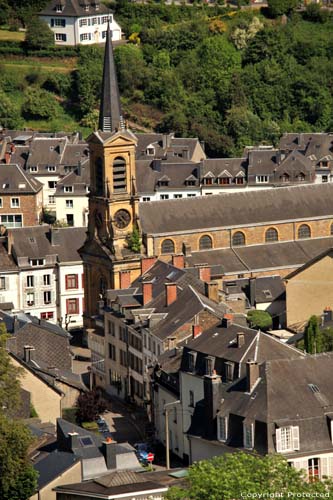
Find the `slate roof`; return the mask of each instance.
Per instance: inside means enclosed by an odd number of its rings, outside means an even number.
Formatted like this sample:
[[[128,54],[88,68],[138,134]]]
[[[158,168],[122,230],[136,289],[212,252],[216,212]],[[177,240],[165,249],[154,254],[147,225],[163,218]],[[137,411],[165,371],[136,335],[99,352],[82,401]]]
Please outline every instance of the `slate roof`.
[[[172,158],[174,162],[180,162],[184,159],[188,161],[192,159],[195,149],[199,142],[198,138],[177,138],[173,136],[173,134],[166,135],[153,133],[145,133],[141,134],[135,134],[138,140],[138,144],[136,150],[136,160],[148,159],[152,159],[152,156],[146,154],[147,147],[152,144],[155,149],[155,158],[161,158],[165,157]]]
[[[77,251],[84,243],[86,236],[86,228],[63,228],[51,229],[47,225],[22,228],[9,229],[9,233],[13,236],[13,244],[16,257],[43,258],[48,255],[56,255],[58,263],[73,262],[81,262],[81,258]]]
[[[288,280],[292,278],[302,272],[306,269],[310,267],[314,264],[319,261],[323,258],[327,256],[333,257],[333,248],[331,247],[326,250],[308,261],[305,264],[286,276],[285,275],[285,280]]]
[[[186,162],[178,163],[173,160],[169,162],[167,161],[161,160],[159,169],[158,171],[154,165],[154,161],[148,160],[138,160],[136,163],[136,179],[138,194],[151,193],[159,189],[158,181],[162,180],[163,176],[167,176],[169,180],[167,188],[169,190],[175,189],[184,190],[190,190],[199,186],[199,179],[200,175],[199,170],[199,166],[193,163]],[[194,186],[188,185],[185,180],[192,175],[195,183]],[[165,190],[166,186],[162,186],[161,189]]]
[[[90,0],[81,1],[79,0],[61,0],[64,7],[61,12],[56,12],[56,5],[59,4],[59,0],[51,0],[47,7],[40,12],[39,15],[49,16],[50,15],[60,17],[83,17],[95,15],[107,14],[111,12],[102,2],[98,2],[99,6],[98,10],[95,9],[94,3]],[[84,5],[90,5],[89,11],[85,11]]]
[[[202,161],[201,178],[208,172],[212,172],[216,179],[222,172],[226,171],[230,173],[234,177],[240,172],[246,175],[248,159],[246,158],[220,158],[216,159],[206,159]]]
[[[39,475],[37,479],[38,491],[45,487],[48,484],[60,476],[64,473],[80,460],[80,458],[72,453],[55,450],[42,458],[34,464],[34,468],[38,473]]]
[[[254,191],[245,190],[241,192],[231,193],[230,192],[208,197],[184,198],[143,203],[139,205],[141,225],[145,234],[167,234],[212,228],[243,227],[250,225],[290,220],[304,220],[319,217],[333,216],[333,186],[329,183],[320,185],[306,185],[283,188]],[[182,217],[177,216],[182,213]]]
[[[70,197],[87,196],[88,194],[87,188],[89,187],[90,183],[90,176],[89,165],[80,168],[80,172],[77,171],[71,172],[57,182],[55,197],[67,197],[67,199],[70,194]],[[64,186],[73,186],[73,192],[69,193],[65,192]]]
[[[22,168],[15,164],[0,164],[0,195],[19,194],[35,194],[41,191],[43,186],[40,182],[36,180],[33,176],[23,170]]]
[[[5,241],[1,241],[1,237],[0,239],[0,273],[5,273],[6,271],[13,272],[18,271],[18,267],[14,261],[11,255],[8,254],[6,242]]]

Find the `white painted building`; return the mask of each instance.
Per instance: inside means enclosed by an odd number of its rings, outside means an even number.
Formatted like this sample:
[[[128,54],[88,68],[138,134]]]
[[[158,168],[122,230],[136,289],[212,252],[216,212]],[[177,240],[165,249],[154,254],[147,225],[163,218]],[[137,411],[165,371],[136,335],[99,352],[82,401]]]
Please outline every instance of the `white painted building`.
[[[56,45],[68,46],[85,45],[104,43],[106,38],[106,33],[108,22],[110,22],[110,28],[112,32],[112,41],[120,41],[122,36],[121,28],[115,20],[113,15],[105,5],[98,0],[52,0],[44,10],[40,14],[40,18],[45,21],[50,28],[54,33]]]

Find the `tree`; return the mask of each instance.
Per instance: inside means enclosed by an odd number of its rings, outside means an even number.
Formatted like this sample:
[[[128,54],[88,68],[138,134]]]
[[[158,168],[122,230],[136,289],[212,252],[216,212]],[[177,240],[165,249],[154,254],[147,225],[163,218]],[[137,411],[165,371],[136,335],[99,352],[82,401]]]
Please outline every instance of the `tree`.
[[[23,103],[22,110],[26,118],[35,119],[49,119],[55,117],[58,113],[58,104],[55,99],[53,95],[49,92],[38,87],[28,87],[24,93],[25,99]]]
[[[45,49],[54,46],[54,35],[52,31],[45,22],[41,20],[38,16],[33,16],[27,25],[27,29],[26,33],[25,42],[28,49],[36,50],[41,49]]]
[[[299,0],[268,0],[268,7],[270,15],[275,18],[284,14],[288,15],[289,14],[296,8],[299,3]]]
[[[0,125],[7,128],[19,128],[23,125],[23,121],[20,115],[19,110],[17,106],[8,95],[8,94],[0,90]]]
[[[198,462],[190,467],[188,479],[188,488],[184,489],[178,488],[171,488],[166,495],[167,500],[200,500],[204,499],[215,500],[225,500],[257,497],[258,492],[269,492],[270,497],[277,496],[281,498],[286,498],[304,493],[304,497],[309,496],[319,496],[320,492],[333,492],[333,484],[330,480],[310,483],[306,481],[302,473],[289,465],[285,458],[279,455],[269,455],[261,457],[240,452],[215,457],[210,460]]]
[[[135,227],[134,226],[133,232],[128,235],[127,240],[127,248],[136,253],[140,253],[141,249],[141,242],[139,230]]]
[[[77,407],[76,418],[79,423],[92,421],[96,419],[100,413],[104,412],[106,408],[105,402],[101,396],[100,392],[96,390],[93,390],[82,394],[78,397],[76,405]]]
[[[305,351],[311,354],[314,354],[322,352],[323,345],[322,344],[322,333],[319,327],[318,320],[317,316],[313,315],[310,318],[305,330],[304,335],[304,347]]]
[[[27,427],[12,416],[17,411],[20,405],[20,386],[18,378],[21,372],[12,365],[9,355],[5,348],[7,336],[5,324],[0,322],[0,432],[0,496],[1,500],[27,500],[35,492],[37,484],[37,474],[34,470],[28,459],[28,449],[31,443],[32,439],[31,435]]]
[[[259,310],[250,310],[247,315],[247,320],[249,323],[251,328],[259,329],[265,331],[266,331],[272,327],[272,318],[270,314],[268,312]]]

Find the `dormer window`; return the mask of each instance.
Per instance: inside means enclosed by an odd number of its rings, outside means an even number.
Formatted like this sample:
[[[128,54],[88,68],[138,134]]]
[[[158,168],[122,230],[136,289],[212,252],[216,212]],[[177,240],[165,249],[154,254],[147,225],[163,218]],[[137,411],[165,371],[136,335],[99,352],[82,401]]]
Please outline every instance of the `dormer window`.
[[[243,444],[244,448],[249,449],[253,449],[254,445],[254,424],[252,423],[245,423],[244,421],[243,426]]]
[[[299,436],[299,426],[287,426],[276,429],[276,452],[292,452],[300,449]]]
[[[305,174],[301,172],[297,177],[297,180],[300,182],[304,182],[305,180]]]
[[[30,264],[32,267],[43,266],[45,263],[45,259],[30,259]]]
[[[31,166],[30,168],[30,172],[38,172],[38,167],[36,166]]]
[[[64,7],[61,3],[57,3],[56,6],[56,12],[58,12],[58,13],[62,12]]]
[[[286,173],[284,173],[281,177],[281,182],[288,183],[289,183],[290,179],[290,176]]]
[[[56,166],[48,166],[48,171],[51,172],[56,172]]]
[[[64,186],[64,192],[67,193],[72,193],[74,191],[73,186]]]
[[[212,377],[214,373],[215,358],[211,356],[207,356],[205,359],[205,375]]]
[[[196,357],[197,353],[193,351],[189,352],[188,353],[188,371],[192,373],[195,371]]]
[[[154,156],[155,154],[155,149],[153,145],[151,144],[147,146],[146,150],[146,154],[149,156]]]
[[[232,180],[232,175],[226,170],[224,170],[218,177],[218,184],[223,185],[227,185],[231,184]]]
[[[234,375],[234,363],[232,362],[227,361],[226,363],[225,361],[225,373],[226,381],[229,382],[233,381]]]
[[[169,185],[170,179],[168,176],[165,175],[158,180],[158,185],[161,187],[167,187]]]
[[[225,416],[221,416],[217,418],[217,439],[220,441],[225,442],[228,438],[228,417]]]

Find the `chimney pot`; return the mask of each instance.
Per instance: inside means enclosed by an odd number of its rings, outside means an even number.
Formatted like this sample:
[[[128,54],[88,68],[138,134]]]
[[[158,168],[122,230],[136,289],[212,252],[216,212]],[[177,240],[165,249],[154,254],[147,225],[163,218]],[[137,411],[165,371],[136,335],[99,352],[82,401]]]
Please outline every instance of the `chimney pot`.
[[[203,331],[201,326],[199,325],[192,325],[192,334],[193,338],[196,338],[202,334],[202,330]]]
[[[173,255],[172,258],[172,262],[173,266],[178,267],[176,268],[182,269],[185,267],[185,263],[184,256],[183,254],[179,254],[177,255]]]
[[[145,281],[147,282],[143,282],[143,305],[145,305],[152,300],[153,296],[153,285],[152,281]]]
[[[177,298],[177,284],[175,283],[165,283],[166,295],[166,305],[167,307],[171,305]]]

